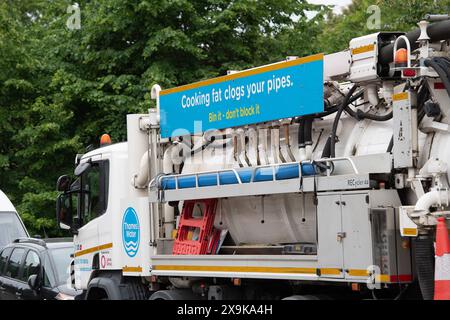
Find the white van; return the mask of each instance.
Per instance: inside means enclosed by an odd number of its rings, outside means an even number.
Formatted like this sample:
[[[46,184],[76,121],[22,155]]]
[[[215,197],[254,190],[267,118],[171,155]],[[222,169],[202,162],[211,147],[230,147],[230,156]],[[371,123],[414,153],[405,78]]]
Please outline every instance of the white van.
[[[0,190],[0,249],[10,243],[14,240],[18,238],[25,237],[29,237],[28,233],[14,206],[5,194]]]

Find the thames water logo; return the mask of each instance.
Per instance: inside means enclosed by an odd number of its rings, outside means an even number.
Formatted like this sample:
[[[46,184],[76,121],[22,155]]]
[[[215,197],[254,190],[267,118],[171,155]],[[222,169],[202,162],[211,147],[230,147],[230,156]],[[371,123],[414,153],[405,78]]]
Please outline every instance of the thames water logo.
[[[138,217],[135,210],[131,207],[128,207],[125,212],[123,217],[122,228],[122,235],[124,247],[126,252],[129,257],[134,257],[137,253],[139,248],[140,236],[140,230]]]

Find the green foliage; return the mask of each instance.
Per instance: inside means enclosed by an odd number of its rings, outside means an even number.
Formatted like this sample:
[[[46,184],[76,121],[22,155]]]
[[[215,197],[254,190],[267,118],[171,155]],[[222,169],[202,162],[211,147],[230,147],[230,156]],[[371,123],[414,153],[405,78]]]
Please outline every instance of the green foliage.
[[[20,212],[31,234],[58,235],[54,217],[56,194],[55,183],[58,176],[72,171],[74,154],[84,152],[84,148],[91,144],[97,145],[97,139],[103,133],[109,133],[115,142],[126,139],[125,114],[145,112],[153,106],[149,90],[155,82],[167,88],[225,74],[227,70],[238,70],[278,61],[289,55],[303,56],[322,51],[333,52],[347,48],[350,38],[378,31],[367,29],[368,7],[374,3],[381,7],[381,30],[409,30],[427,12],[447,12],[450,0],[435,1],[431,0],[356,0],[342,15],[334,16],[328,7],[309,4],[306,0],[77,0],[81,11],[81,29],[71,30],[65,25],[71,14],[67,9],[72,0],[2,0],[0,6],[0,188],[8,194]],[[313,19],[306,11],[316,11]]]
[[[327,20],[322,23],[323,31],[318,39],[318,45],[322,51],[329,53],[347,49],[350,40],[353,38],[381,31],[399,31],[406,32],[418,27],[417,22],[423,19],[426,13],[449,13],[450,7],[450,0],[353,0],[352,4],[345,10],[342,15],[330,15]],[[373,6],[378,6],[380,13],[380,29],[373,29],[372,18],[374,13]]]
[[[61,171],[71,170],[73,155],[82,148],[79,137],[72,128],[73,114],[54,98],[57,94],[50,85],[52,75],[49,63],[46,59],[45,47],[40,38],[44,29],[36,20],[45,1],[6,1],[0,3],[0,81],[0,188],[7,193],[20,212],[31,234],[57,235],[58,231],[55,227],[55,197],[54,184]]]

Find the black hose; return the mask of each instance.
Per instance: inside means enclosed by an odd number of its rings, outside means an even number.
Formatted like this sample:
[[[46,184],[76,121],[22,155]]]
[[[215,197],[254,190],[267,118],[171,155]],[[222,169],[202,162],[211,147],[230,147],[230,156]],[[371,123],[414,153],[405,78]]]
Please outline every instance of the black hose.
[[[328,108],[326,108],[324,112],[313,114],[312,117],[317,118],[321,118],[327,116],[336,112],[339,110],[340,105],[335,105]],[[349,104],[352,103],[362,97],[365,91],[361,91],[356,94],[349,100]],[[345,111],[351,116],[358,120],[356,114],[348,105]]]
[[[184,142],[183,139],[180,139],[180,143],[184,145],[187,149],[190,149],[190,155],[193,156],[198,153],[205,150],[208,147],[214,142],[219,139],[225,140],[231,138],[231,135],[221,134],[221,135],[214,136],[214,135],[208,136],[210,137],[206,136],[205,135],[206,139],[205,143],[195,149],[190,148],[192,147],[187,144],[189,143]],[[224,149],[228,146],[230,142],[226,142],[221,145],[221,148],[225,148]],[[183,155],[184,149],[183,147],[180,151],[179,156],[182,157]]]
[[[450,67],[450,62],[447,58],[443,57],[435,57],[433,58],[446,72],[448,76],[448,72],[447,71]]]
[[[312,145],[312,127],[313,119],[312,117],[308,117],[305,119],[304,132],[304,139],[305,145]]]
[[[191,156],[195,155],[197,153],[205,150],[211,143],[215,141],[215,137],[213,135],[210,140],[208,140],[203,144],[199,147],[191,150]]]
[[[304,135],[305,120],[304,118],[300,118],[298,122],[299,123],[298,134],[298,148],[304,148],[305,146],[305,133]]]
[[[336,135],[337,129],[342,112],[346,109],[349,103],[350,99],[355,91],[357,87],[356,83],[349,91],[345,97],[344,100],[335,117],[330,138],[330,157],[335,157],[335,151]]]
[[[437,41],[450,39],[450,20],[439,22],[429,25],[427,29],[428,36],[431,38],[430,42],[437,42]],[[392,43],[385,46],[380,49],[379,57],[379,63],[386,65],[393,61],[393,54],[394,44]],[[418,48],[419,44],[417,40],[419,37],[421,32],[419,28],[406,34],[406,36],[410,42],[412,51]],[[404,41],[400,39],[398,48],[405,47]]]
[[[393,118],[393,113],[392,111],[386,114],[382,115],[378,115],[371,113],[367,112],[363,112],[363,111],[358,109],[356,113],[358,118],[362,120],[363,119],[367,119],[377,121],[387,121]]]
[[[360,120],[361,120],[358,116],[357,112],[353,111],[348,105],[345,108],[345,110],[350,116],[359,121]]]
[[[420,236],[415,239],[415,261],[419,285],[424,300],[433,300],[434,294],[434,254],[433,239],[429,236]]]
[[[330,149],[331,139],[332,138],[328,137],[322,153],[322,158],[330,158]]]
[[[433,59],[428,59],[424,61],[425,66],[433,68],[438,74],[442,81],[444,85],[449,96],[450,96],[450,81],[448,75],[448,71],[440,65],[438,61],[439,60]]]

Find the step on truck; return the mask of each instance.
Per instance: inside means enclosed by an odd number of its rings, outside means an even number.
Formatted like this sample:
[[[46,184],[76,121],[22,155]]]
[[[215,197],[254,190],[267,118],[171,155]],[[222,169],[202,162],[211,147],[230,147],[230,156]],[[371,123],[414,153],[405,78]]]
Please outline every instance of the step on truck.
[[[73,287],[84,290],[86,299],[149,299],[156,300],[193,299],[263,299],[404,298],[433,299],[435,234],[437,219],[449,215],[450,107],[450,20],[433,21],[432,15],[428,20],[418,22],[419,29],[409,32],[380,32],[350,40],[348,50],[327,55],[319,54],[306,57],[289,57],[284,61],[241,71],[233,71],[224,76],[164,90],[155,83],[150,94],[157,104],[145,114],[127,115],[127,142],[112,144],[108,135],[102,136],[100,148],[76,156],[74,175],[62,175],[58,181],[57,217],[59,226],[73,233],[75,246],[71,280]]]

